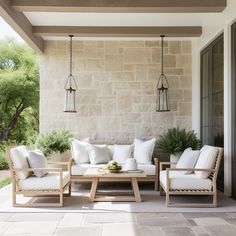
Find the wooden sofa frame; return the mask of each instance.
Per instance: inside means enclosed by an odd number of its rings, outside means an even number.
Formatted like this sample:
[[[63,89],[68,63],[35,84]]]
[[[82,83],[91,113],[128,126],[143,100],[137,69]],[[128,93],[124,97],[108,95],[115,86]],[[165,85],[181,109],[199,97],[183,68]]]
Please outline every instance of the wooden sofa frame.
[[[11,161],[10,154],[10,149],[12,148],[6,148],[6,153],[12,178],[12,202],[14,207],[62,207],[63,203],[64,197],[67,197],[71,195],[71,183],[70,179],[69,181],[64,187],[63,184],[63,169],[61,168],[25,168],[23,169],[15,168],[13,162]],[[59,179],[60,183],[60,188],[58,189],[41,189],[35,190],[37,189],[22,190],[20,189],[18,184],[19,180],[17,176],[17,172],[22,171],[35,171],[37,170],[44,170],[50,172],[58,172],[60,177]],[[23,204],[17,203],[17,195],[22,195],[26,197],[59,197],[59,203],[32,203],[34,202],[28,203],[28,202]],[[71,162],[50,162],[47,164],[52,164],[64,166],[67,166],[69,174],[70,176],[70,170]]]
[[[166,168],[166,187],[162,184],[160,180],[159,179],[160,187],[160,195],[164,195],[163,192],[164,191],[166,195],[166,205],[169,207],[192,207],[196,208],[211,207],[217,207],[217,184],[216,182],[220,165],[222,156],[223,156],[223,148],[218,148],[218,152],[216,160],[213,169],[194,169],[184,168],[180,169],[174,168]],[[171,189],[170,188],[170,180],[169,175],[170,171],[202,171],[211,172],[208,178],[211,179],[212,183],[212,189],[210,190],[193,189],[189,190]],[[175,195],[207,195],[212,196],[213,200],[212,203],[200,203],[202,204],[196,203],[176,203],[170,202],[170,196],[174,196]],[[175,164],[177,163],[169,162],[160,162],[160,171],[162,171],[164,165],[170,165]]]
[[[153,158],[156,169],[156,175],[150,176],[150,175],[143,178],[137,178],[138,182],[154,182],[155,190],[158,191],[159,189],[159,162],[158,158]],[[92,179],[87,177],[85,177],[82,175],[71,175],[71,182],[82,182],[80,183],[87,182],[92,182]],[[119,179],[117,179],[101,178],[101,182],[120,182],[121,180]],[[125,179],[125,177],[122,181],[123,182],[130,182],[130,179]],[[72,159],[71,163],[71,167],[74,163],[74,162]]]

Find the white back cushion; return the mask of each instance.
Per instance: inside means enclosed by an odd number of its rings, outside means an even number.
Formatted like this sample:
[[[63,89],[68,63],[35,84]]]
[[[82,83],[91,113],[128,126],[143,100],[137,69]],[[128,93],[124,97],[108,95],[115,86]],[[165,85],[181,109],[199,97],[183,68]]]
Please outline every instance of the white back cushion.
[[[155,145],[156,139],[154,138],[151,139],[146,141],[139,139],[136,138],[134,141],[134,157],[136,160],[138,164],[151,164],[151,163],[153,152]]]
[[[106,145],[102,146],[101,145],[97,146],[98,145],[87,144],[86,148],[87,148],[88,153],[90,162],[92,164],[106,164],[111,160],[109,155],[108,150]]]
[[[10,157],[13,163],[14,167],[15,168],[20,169],[25,168],[29,168],[28,160],[27,159],[28,155],[28,151],[26,147],[27,146],[17,146],[19,147],[12,148],[10,151]],[[31,172],[29,171],[17,171],[16,173],[19,179],[25,179],[31,175]]]
[[[195,166],[196,169],[210,169],[214,168],[214,166],[218,152],[218,148],[216,147],[214,147],[206,145],[201,149],[200,155],[197,162]],[[210,173],[211,172],[201,171],[195,171],[196,175],[200,178],[205,179],[209,177]]]
[[[176,168],[194,168],[195,165],[199,157],[200,153],[200,151],[198,150],[192,150],[192,148],[187,148],[183,153],[180,158],[176,165]],[[181,173],[185,174],[189,174],[192,172],[190,171],[184,171]]]
[[[71,140],[70,138],[71,146],[72,158],[73,158],[76,164],[90,163],[89,162],[89,157],[86,146],[87,146],[88,143],[90,143],[90,139],[88,138],[85,139],[81,141],[77,140],[72,138]]]
[[[47,160],[45,156],[44,156],[42,152],[38,151],[29,151],[28,161],[29,163],[30,168],[46,168],[47,166]],[[40,178],[47,174],[47,171],[41,170],[35,170],[34,173],[35,176]]]
[[[132,153],[133,145],[114,145],[114,149],[113,160],[121,164],[124,164],[125,163],[127,159],[132,157]]]

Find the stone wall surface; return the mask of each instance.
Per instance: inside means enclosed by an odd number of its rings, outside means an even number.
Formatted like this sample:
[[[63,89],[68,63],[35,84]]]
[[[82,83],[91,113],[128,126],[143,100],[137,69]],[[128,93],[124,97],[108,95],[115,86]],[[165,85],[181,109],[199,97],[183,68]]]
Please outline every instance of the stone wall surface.
[[[161,54],[160,41],[115,41],[73,41],[73,73],[78,86],[76,101],[77,113],[64,113],[64,86],[69,70],[69,46],[68,41],[45,41],[45,52],[40,58],[40,132],[46,132],[55,128],[64,127],[70,129],[77,138],[90,137],[94,143],[131,143],[134,137],[147,138],[160,135],[168,128],[178,126],[182,128],[191,129],[192,91],[192,64],[191,41],[164,41],[164,71],[168,78],[169,86],[171,112],[159,113],[155,112],[156,86],[160,73]]]

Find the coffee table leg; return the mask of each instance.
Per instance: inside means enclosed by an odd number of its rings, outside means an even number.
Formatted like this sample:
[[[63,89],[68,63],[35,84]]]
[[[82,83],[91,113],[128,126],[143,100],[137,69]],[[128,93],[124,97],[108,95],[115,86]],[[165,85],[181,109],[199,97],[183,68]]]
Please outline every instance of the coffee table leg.
[[[95,197],[97,189],[98,182],[98,178],[94,178],[93,177],[92,182],[90,193],[90,202],[94,202],[95,201]]]
[[[142,201],[141,198],[138,184],[137,179],[138,178],[131,178],[131,181],[134,194],[136,202],[141,202]]]

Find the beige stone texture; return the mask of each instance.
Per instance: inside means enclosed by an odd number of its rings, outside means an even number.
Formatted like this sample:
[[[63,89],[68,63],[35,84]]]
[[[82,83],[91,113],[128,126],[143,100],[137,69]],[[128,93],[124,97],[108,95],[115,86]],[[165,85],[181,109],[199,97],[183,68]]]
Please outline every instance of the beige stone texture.
[[[40,131],[45,132],[57,128],[64,127],[70,129],[76,138],[91,137],[93,143],[131,143],[135,137],[147,138],[152,137],[157,137],[169,128],[179,125],[182,128],[191,129],[192,89],[191,41],[181,41],[173,40],[164,42],[164,71],[169,82],[170,112],[156,113],[156,85],[161,72],[161,47],[160,40],[121,40],[98,40],[86,41],[74,41],[73,48],[73,74],[77,84],[76,101],[77,113],[64,113],[64,86],[69,70],[69,41],[45,41],[45,54],[40,56]]]

